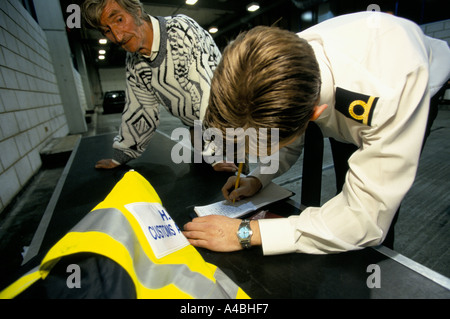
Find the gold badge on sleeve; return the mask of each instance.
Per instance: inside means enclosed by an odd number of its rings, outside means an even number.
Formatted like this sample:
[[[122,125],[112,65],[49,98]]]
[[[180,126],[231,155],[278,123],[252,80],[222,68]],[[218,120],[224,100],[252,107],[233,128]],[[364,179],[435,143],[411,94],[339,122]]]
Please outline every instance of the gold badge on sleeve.
[[[374,110],[379,98],[377,97],[366,95],[359,93],[350,91],[337,87],[336,90],[336,109],[347,117],[352,119],[360,123],[371,126],[371,123]]]

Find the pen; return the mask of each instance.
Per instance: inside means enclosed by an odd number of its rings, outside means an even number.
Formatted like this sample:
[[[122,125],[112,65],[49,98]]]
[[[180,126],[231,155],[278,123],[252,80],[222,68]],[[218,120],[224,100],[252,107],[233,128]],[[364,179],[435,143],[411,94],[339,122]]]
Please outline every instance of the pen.
[[[239,163],[237,178],[235,184],[235,189],[237,189],[239,187],[240,177],[242,171],[243,165],[243,163]],[[235,203],[235,199],[233,199],[233,204]]]

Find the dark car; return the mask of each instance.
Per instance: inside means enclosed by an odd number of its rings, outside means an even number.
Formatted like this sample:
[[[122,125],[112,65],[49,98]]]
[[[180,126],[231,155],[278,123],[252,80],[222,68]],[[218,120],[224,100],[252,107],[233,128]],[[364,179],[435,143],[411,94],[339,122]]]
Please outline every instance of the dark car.
[[[105,93],[103,103],[103,112],[104,114],[111,113],[120,113],[124,110],[125,102],[126,98],[125,91],[121,90],[116,90],[118,91],[109,91]]]

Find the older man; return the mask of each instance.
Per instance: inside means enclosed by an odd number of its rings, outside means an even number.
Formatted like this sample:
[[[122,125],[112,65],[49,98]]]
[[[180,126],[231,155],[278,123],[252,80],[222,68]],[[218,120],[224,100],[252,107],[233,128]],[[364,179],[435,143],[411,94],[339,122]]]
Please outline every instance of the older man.
[[[179,118],[186,125],[192,128],[195,120],[202,120],[208,103],[211,79],[214,71],[222,56],[210,35],[189,17],[182,15],[170,17],[154,17],[146,14],[139,0],[86,0],[83,6],[83,15],[88,24],[101,32],[112,42],[119,45],[127,51],[126,66],[127,100],[119,133],[113,141],[113,159],[103,159],[97,162],[96,168],[114,168],[140,156],[146,148],[159,123],[159,104],[163,105],[171,114]],[[236,170],[234,163],[214,165],[216,170]]]

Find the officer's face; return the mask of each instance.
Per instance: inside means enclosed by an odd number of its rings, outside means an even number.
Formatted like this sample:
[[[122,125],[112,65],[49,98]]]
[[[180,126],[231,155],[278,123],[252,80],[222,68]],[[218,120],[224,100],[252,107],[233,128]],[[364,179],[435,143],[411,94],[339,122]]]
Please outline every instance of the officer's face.
[[[149,43],[149,38],[147,33],[148,29],[148,25],[143,21],[138,25],[139,22],[129,13],[113,0],[109,0],[106,5],[102,13],[100,20],[103,34],[111,41],[119,45],[127,51],[132,52],[137,52],[144,53],[140,51],[144,51],[146,47],[151,49],[151,43]]]

